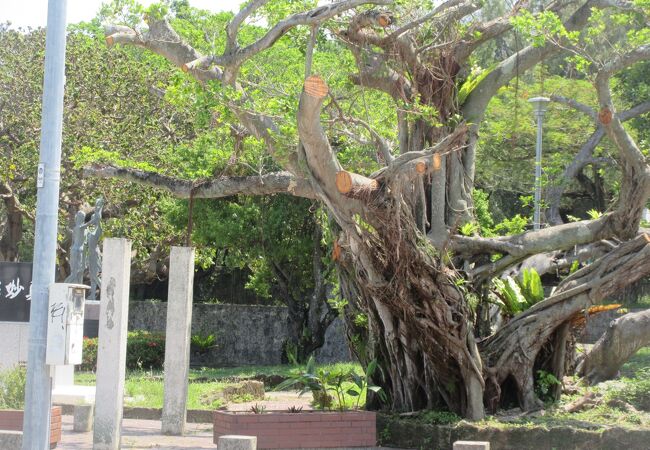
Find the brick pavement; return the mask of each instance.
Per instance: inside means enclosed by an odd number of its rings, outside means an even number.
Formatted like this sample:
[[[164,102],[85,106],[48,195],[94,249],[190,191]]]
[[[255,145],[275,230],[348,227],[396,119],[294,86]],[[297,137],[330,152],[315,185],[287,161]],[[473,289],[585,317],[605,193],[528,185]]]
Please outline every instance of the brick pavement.
[[[212,444],[212,424],[187,423],[185,436],[165,436],[160,433],[160,421],[132,419],[124,419],[122,427],[122,449],[193,450],[216,449],[216,445]],[[57,449],[66,450],[87,450],[92,449],[92,432],[80,433],[72,431],[72,416],[63,416],[62,439]]]

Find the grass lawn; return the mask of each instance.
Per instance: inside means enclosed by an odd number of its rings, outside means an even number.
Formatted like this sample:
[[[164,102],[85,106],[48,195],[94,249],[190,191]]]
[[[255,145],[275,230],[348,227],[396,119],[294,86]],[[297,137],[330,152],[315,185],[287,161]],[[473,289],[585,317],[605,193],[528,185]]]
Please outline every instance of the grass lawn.
[[[505,426],[556,425],[568,425],[589,426],[616,425],[634,427],[650,427],[650,347],[642,349],[624,365],[621,371],[621,378],[590,387],[581,386],[576,395],[563,395],[558,404],[549,404],[543,415],[523,416],[505,421],[498,416],[486,418],[485,424]],[[276,366],[250,366],[230,368],[213,368],[191,369],[190,374],[188,409],[203,409],[212,410],[224,406],[223,401],[216,395],[227,386],[249,378],[276,376],[286,378],[297,375],[305,366],[278,365]],[[147,372],[137,371],[128,373],[125,385],[126,406],[135,406],[161,408],[163,401],[163,377],[161,372]],[[599,405],[574,413],[565,413],[561,407],[585,395],[590,390],[602,395],[603,401]],[[451,423],[461,420],[457,415],[443,411],[427,411],[414,418],[430,423]],[[317,367],[327,370],[354,371],[362,375],[361,366],[349,362],[331,365],[322,365]],[[95,385],[95,373],[75,373],[75,383],[83,385]],[[629,410],[623,407],[613,406],[607,402],[615,399],[621,400],[635,407],[638,411]],[[346,403],[348,407],[355,405],[356,398],[348,396]],[[272,390],[272,386],[266,385],[267,392]],[[242,397],[242,401],[250,400]]]
[[[267,377],[274,376],[287,378],[298,374],[305,366],[278,365],[274,366],[248,366],[229,368],[212,368],[190,369],[188,393],[188,409],[201,409],[212,410],[224,406],[223,400],[216,398],[218,393],[228,386],[244,380],[251,379],[261,376]],[[163,400],[163,372],[133,371],[126,374],[125,385],[125,406],[133,406],[155,408],[162,408]],[[359,364],[349,363],[338,363],[334,364],[317,366],[325,370],[346,372],[352,370],[360,374],[362,370]],[[75,383],[81,385],[94,385],[96,380],[95,374],[91,372],[80,372],[75,374]],[[347,402],[348,406],[352,406],[357,400],[350,397]],[[273,386],[265,386],[267,392],[271,390]],[[241,398],[242,402],[249,399]]]

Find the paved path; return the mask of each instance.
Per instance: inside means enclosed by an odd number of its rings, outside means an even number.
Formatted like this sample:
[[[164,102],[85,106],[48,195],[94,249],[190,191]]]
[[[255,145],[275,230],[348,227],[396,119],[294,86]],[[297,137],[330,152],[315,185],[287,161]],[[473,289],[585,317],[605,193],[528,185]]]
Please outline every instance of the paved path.
[[[159,421],[131,419],[124,419],[122,429],[122,449],[146,449],[175,450],[188,449],[197,450],[210,449],[215,450],[217,446],[212,443],[212,424],[197,424],[189,423],[186,427],[186,436],[165,436],[160,434],[161,425]],[[62,440],[56,449],[65,450],[87,450],[92,449],[92,432],[80,433],[72,431],[72,416],[63,416]]]
[[[164,436],[160,434],[161,421],[132,419],[123,419],[122,432],[122,442],[121,449],[193,450],[203,450],[207,449],[216,450],[216,445],[212,443],[212,425],[188,423],[186,427],[186,435],[181,437],[175,436]],[[62,419],[62,439],[56,450],[92,450],[92,432],[80,433],[72,431],[72,416],[64,415]],[[401,450],[381,447],[376,447],[371,450]],[[361,449],[345,449],[349,450],[363,450]]]

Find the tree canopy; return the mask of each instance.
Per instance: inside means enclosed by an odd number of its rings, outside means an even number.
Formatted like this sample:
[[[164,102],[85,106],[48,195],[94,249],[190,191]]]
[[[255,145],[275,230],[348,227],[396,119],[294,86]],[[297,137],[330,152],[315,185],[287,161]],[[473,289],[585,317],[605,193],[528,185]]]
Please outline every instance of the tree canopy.
[[[573,370],[575,319],[620,288],[650,274],[649,237],[638,227],[650,193],[650,172],[644,131],[635,128],[649,109],[643,81],[635,74],[650,57],[647,0],[513,1],[341,0],[320,5],[312,1],[250,0],[236,13],[212,14],[190,8],[184,1],[164,2],[145,9],[133,2],[120,0],[102,10],[107,45],[117,52],[129,52],[138,61],[109,75],[116,81],[134,71],[163,70],[170,75],[160,88],[164,102],[195,118],[189,135],[148,155],[106,149],[107,153],[87,152],[78,160],[87,176],[121,179],[156,188],[183,199],[215,199],[240,195],[292,195],[314,202],[312,222],[289,213],[285,219],[287,229],[324,231],[312,253],[322,260],[320,243],[330,244],[341,296],[347,301],[348,318],[365,316],[366,320],[348,320],[348,331],[363,343],[361,360],[377,359],[382,370],[376,384],[383,386],[393,410],[412,410],[440,405],[475,420],[513,396],[526,411],[539,407],[534,374],[542,370],[559,378]],[[553,99],[546,160],[547,226],[531,231],[524,211],[511,206],[530,186],[533,123],[527,98],[546,93]],[[524,292],[533,285],[531,272],[561,274],[553,291],[500,323],[491,323],[486,311],[496,295],[492,279],[508,275],[519,278]],[[197,208],[203,219],[196,237],[212,239],[229,233],[225,215],[289,201],[240,199],[228,207],[207,201]],[[253,234],[231,241],[230,255],[255,255],[266,242]],[[574,179],[589,194],[591,211],[566,203]],[[497,189],[515,195],[502,197],[500,211],[489,210],[488,195]],[[250,230],[263,230],[279,216],[267,212]],[[292,264],[305,256],[306,247],[287,260],[282,248],[273,255]],[[273,227],[281,243],[283,231]],[[511,296],[519,288],[509,282]],[[233,249],[240,241],[247,249]]]

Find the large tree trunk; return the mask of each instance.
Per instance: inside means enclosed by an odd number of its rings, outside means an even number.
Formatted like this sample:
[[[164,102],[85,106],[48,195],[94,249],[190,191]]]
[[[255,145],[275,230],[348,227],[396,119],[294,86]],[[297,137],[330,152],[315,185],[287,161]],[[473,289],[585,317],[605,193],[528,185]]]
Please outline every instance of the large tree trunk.
[[[606,331],[578,366],[577,372],[591,384],[596,383],[614,378],[623,364],[642,347],[650,345],[650,309],[640,312],[630,313],[612,321]]]

